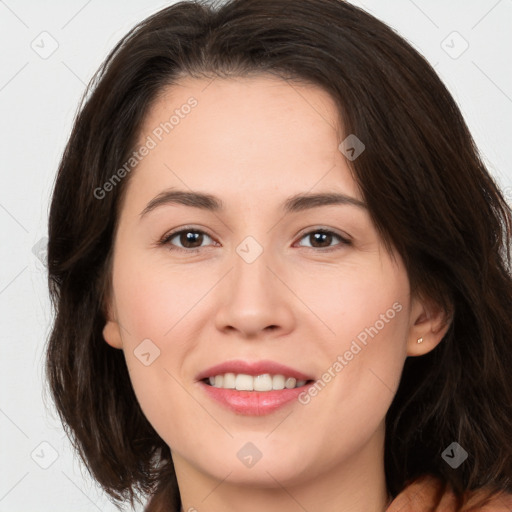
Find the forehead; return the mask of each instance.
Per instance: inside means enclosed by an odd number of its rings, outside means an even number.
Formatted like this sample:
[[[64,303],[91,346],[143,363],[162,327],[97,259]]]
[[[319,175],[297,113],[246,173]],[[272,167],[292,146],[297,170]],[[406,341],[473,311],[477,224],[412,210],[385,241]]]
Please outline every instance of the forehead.
[[[140,130],[138,147],[151,140],[152,149],[138,164],[132,178],[137,192],[149,194],[171,186],[207,191],[218,196],[240,201],[249,195],[269,198],[283,190],[288,195],[310,191],[330,189],[361,198],[346,161],[338,146],[342,137],[337,106],[328,93],[317,86],[286,81],[275,77],[256,76],[241,78],[196,79],[188,77],[162,90],[148,111]]]

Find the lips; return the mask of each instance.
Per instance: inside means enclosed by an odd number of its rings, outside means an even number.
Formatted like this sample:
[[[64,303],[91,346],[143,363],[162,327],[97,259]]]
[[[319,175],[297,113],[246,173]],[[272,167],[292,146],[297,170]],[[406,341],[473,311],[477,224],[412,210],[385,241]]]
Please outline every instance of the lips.
[[[232,360],[209,368],[199,373],[196,377],[199,386],[208,397],[224,407],[237,414],[252,416],[261,416],[269,414],[288,404],[298,401],[298,396],[314,383],[313,377],[296,369],[271,361],[263,361],[249,362],[238,360]],[[254,377],[263,376],[267,381],[270,375],[279,376],[284,383],[284,377],[291,382],[291,388],[271,390],[260,391],[255,389],[250,391],[235,389],[229,389],[213,386],[208,383],[213,376],[218,378],[230,374],[232,379],[234,375],[245,376],[244,380],[250,379],[250,375]],[[298,387],[294,387],[296,380]]]
[[[265,360],[250,362],[239,360],[232,360],[208,368],[201,372],[196,376],[196,380],[199,381],[218,375],[229,373],[250,375],[255,376],[267,374],[274,375],[282,375],[294,378],[299,381],[302,380],[307,381],[316,379],[315,377],[302,372],[298,370],[273,361]]]
[[[212,387],[200,381],[199,385],[204,393],[214,401],[235,414],[249,416],[262,416],[270,414],[287,405],[295,402],[296,407],[299,402],[298,398],[300,394],[306,392],[308,387],[314,385],[311,383],[299,388],[263,392],[251,391],[238,391]]]

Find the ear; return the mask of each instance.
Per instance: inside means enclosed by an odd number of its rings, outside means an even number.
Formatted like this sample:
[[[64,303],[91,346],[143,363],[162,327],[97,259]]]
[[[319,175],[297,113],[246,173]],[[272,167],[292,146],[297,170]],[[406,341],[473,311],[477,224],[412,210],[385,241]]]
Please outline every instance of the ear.
[[[121,338],[120,325],[114,313],[113,309],[109,303],[107,308],[106,321],[105,325],[103,329],[103,338],[108,344],[114,348],[121,349],[123,348],[123,344]]]
[[[412,300],[411,319],[411,326],[409,332],[409,338],[407,342],[407,356],[421,356],[433,350],[442,340],[451,325],[452,314],[444,310],[441,306],[430,301],[425,301],[418,298]]]

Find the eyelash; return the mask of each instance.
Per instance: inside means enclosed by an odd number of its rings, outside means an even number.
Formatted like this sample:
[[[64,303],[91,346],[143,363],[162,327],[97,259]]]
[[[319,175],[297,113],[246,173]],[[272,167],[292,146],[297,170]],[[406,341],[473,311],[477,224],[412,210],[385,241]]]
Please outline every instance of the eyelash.
[[[205,247],[201,247],[189,249],[175,246],[169,242],[177,236],[182,234],[191,232],[205,235],[213,240],[213,238],[204,231],[190,227],[186,227],[165,235],[158,243],[159,246],[168,246],[169,250],[187,253],[196,253]],[[341,249],[343,246],[352,245],[350,240],[331,230],[322,228],[318,228],[313,230],[306,232],[301,235],[299,240],[316,233],[321,233],[327,235],[332,235],[342,241],[339,244],[333,247],[324,248],[306,247],[306,248],[315,250],[318,252],[332,252]]]

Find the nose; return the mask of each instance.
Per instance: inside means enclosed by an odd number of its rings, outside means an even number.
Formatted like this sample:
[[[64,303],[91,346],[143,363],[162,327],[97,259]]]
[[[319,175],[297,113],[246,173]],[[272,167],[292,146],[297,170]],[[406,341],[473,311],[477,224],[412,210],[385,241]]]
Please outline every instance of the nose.
[[[235,253],[233,257],[233,268],[222,282],[218,290],[218,304],[215,321],[217,329],[227,333],[231,332],[248,339],[278,337],[283,335],[293,330],[295,323],[295,318],[293,306],[294,296],[287,284],[286,272],[282,271],[275,261],[271,261],[266,252],[265,251],[254,261],[249,263]]]

